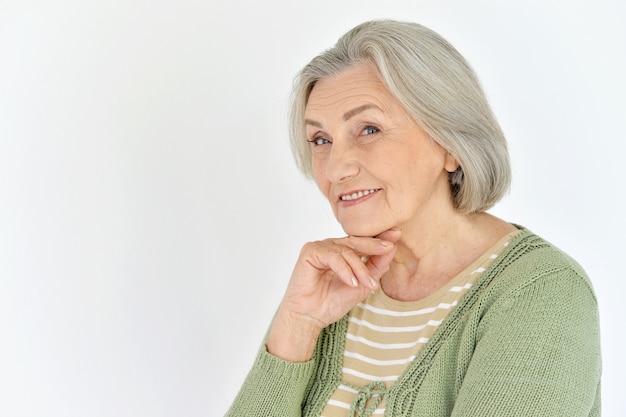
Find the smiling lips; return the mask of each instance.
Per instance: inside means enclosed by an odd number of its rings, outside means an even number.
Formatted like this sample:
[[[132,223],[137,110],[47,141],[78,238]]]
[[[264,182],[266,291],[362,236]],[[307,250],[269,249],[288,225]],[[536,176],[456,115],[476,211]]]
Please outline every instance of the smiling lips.
[[[380,190],[381,189],[371,189],[367,190],[363,190],[355,192],[348,194],[341,195],[340,198],[341,201],[351,201],[356,200],[374,193]]]

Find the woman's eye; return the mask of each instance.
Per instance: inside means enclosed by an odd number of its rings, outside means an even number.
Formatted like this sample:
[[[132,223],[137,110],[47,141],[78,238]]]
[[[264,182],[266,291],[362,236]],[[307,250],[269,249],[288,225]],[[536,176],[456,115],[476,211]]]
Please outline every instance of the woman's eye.
[[[324,145],[330,143],[330,141],[324,138],[320,137],[316,137],[307,141],[309,142],[316,146]]]
[[[363,129],[362,134],[367,135],[369,135],[380,132],[378,131],[380,130],[376,127],[372,126],[368,126]]]

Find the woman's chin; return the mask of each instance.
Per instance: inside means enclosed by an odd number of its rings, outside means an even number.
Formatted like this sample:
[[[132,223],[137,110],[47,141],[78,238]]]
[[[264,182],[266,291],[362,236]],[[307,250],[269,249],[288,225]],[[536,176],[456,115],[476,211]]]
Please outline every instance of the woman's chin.
[[[341,224],[343,231],[349,236],[355,236],[374,237],[390,228],[385,228],[378,224]]]

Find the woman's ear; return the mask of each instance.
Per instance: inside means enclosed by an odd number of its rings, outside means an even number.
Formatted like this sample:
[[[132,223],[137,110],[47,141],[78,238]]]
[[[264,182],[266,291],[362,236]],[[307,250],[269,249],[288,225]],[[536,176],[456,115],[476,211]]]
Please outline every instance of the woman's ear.
[[[459,167],[460,165],[456,159],[448,152],[446,152],[445,157],[444,163],[444,167],[447,172],[452,173],[456,171]]]

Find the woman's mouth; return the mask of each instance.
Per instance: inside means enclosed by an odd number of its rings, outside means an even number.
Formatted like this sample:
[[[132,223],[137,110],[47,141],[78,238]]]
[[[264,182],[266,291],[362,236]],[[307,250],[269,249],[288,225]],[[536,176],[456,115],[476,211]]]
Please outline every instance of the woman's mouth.
[[[353,201],[372,194],[378,191],[380,191],[380,189],[369,189],[367,190],[361,190],[346,194],[340,195],[340,200],[343,201]]]

